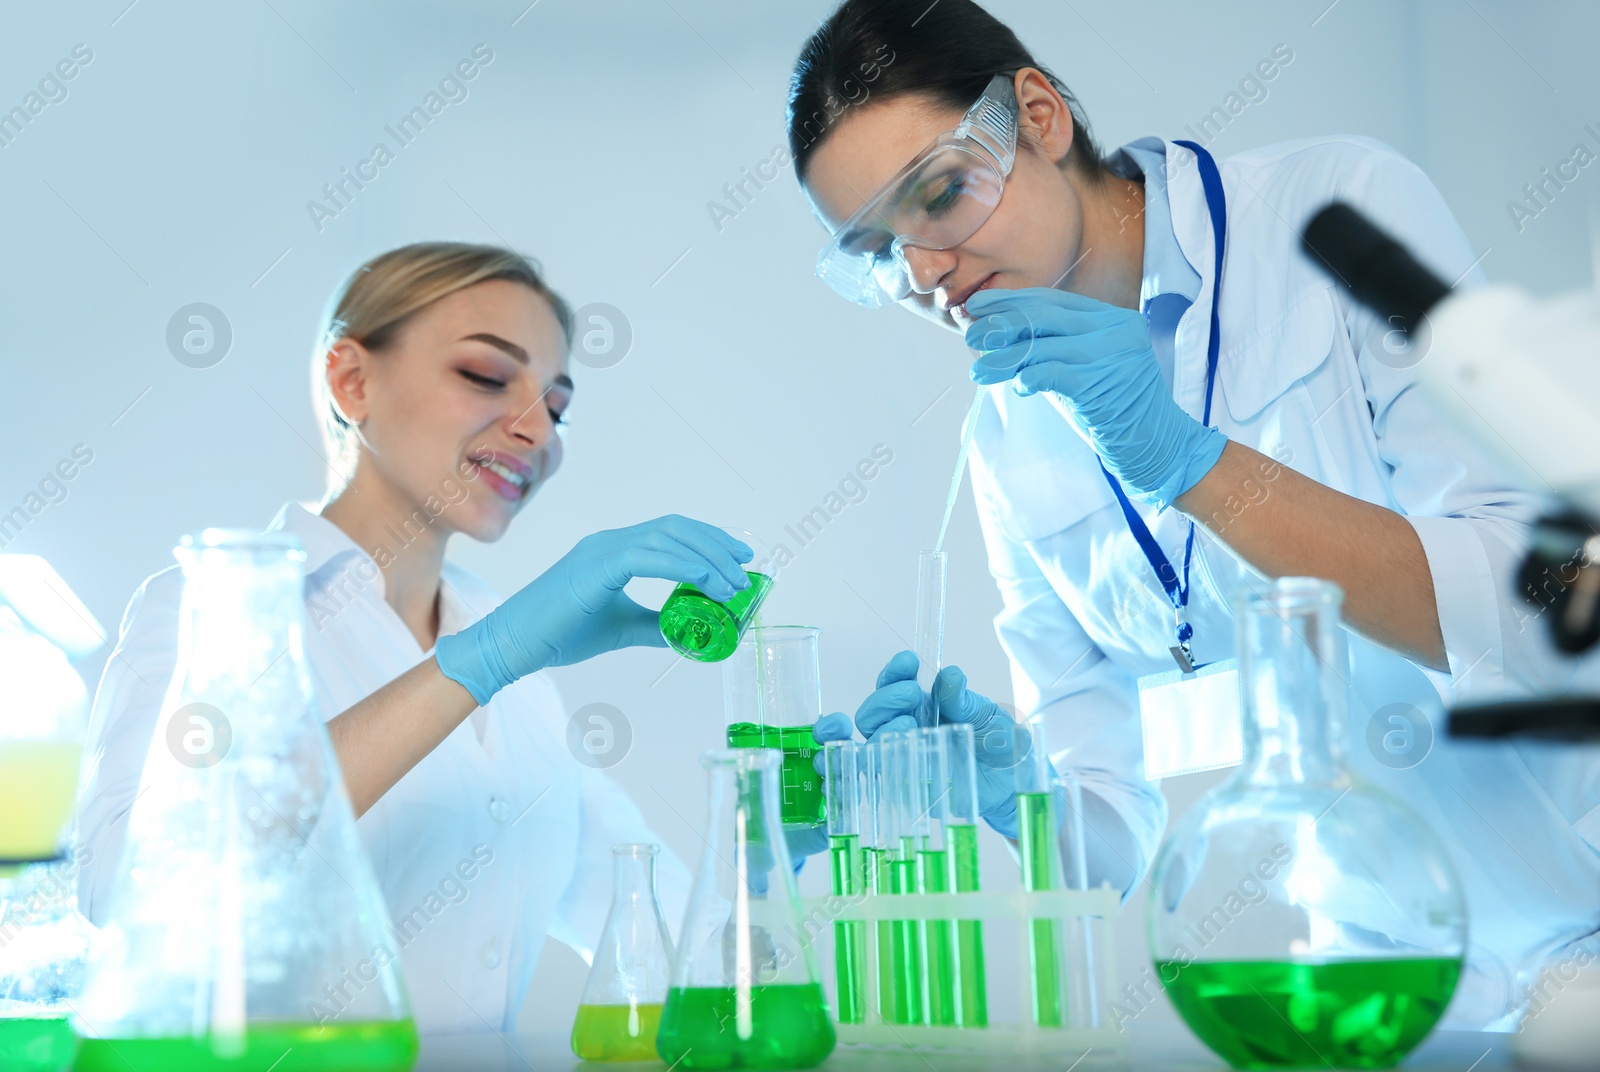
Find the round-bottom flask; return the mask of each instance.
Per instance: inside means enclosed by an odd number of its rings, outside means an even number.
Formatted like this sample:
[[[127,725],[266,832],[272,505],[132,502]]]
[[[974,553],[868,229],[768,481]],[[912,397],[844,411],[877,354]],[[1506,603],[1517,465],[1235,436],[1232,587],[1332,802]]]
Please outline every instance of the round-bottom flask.
[[[1353,778],[1344,761],[1344,709],[1348,672],[1339,609],[1343,593],[1329,581],[1285,577],[1245,596],[1238,617],[1245,760],[1233,776],[1199,801],[1172,830],[1156,859],[1149,913],[1149,944],[1160,979],[1181,1017],[1206,1045],[1237,1068],[1383,1068],[1396,1064],[1421,1042],[1446,1010],[1460,973],[1467,933],[1463,896],[1444,846],[1404,802]]]

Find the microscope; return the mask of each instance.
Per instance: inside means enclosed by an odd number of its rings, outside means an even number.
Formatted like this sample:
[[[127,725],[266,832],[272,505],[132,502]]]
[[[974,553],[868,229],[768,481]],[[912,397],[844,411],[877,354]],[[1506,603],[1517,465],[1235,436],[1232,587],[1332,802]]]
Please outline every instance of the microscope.
[[[1553,647],[1577,660],[1600,642],[1600,409],[1600,300],[1589,290],[1541,300],[1505,284],[1455,290],[1418,262],[1408,250],[1346,203],[1333,203],[1313,217],[1302,234],[1302,247],[1399,336],[1417,370],[1421,385],[1455,424],[1497,453],[1533,487],[1550,485],[1557,505],[1537,522],[1515,595],[1541,610]],[[1525,1018],[1511,1048],[1520,1068],[1591,1069],[1600,1047],[1600,967],[1548,966],[1535,995],[1546,995]],[[1578,746],[1600,746],[1600,696],[1545,696],[1455,707],[1448,715],[1451,737],[1484,739],[1535,738]]]

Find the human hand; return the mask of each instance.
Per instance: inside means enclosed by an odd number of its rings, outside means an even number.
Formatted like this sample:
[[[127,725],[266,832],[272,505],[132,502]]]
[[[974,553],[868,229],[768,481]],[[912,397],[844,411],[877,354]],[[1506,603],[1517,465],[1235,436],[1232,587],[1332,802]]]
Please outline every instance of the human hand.
[[[967,346],[985,352],[972,366],[971,379],[987,386],[1012,380],[1019,396],[1047,392],[1130,494],[1164,508],[1193,486],[1216,464],[1227,441],[1221,432],[1194,419],[1174,401],[1156,359],[1143,314],[1053,287],[1017,290],[991,289],[975,293],[965,304],[974,321],[965,331]]]
[[[671,515],[626,528],[602,531],[581,539],[567,555],[476,623],[455,634],[438,638],[435,656],[443,673],[465,686],[481,707],[502,687],[541,668],[574,664],[608,651],[630,646],[664,646],[656,611],[640,606],[622,592],[627,582],[638,576],[693,583],[714,600],[725,601],[750,584],[742,565],[754,558],[752,549],[719,528],[681,516]]]

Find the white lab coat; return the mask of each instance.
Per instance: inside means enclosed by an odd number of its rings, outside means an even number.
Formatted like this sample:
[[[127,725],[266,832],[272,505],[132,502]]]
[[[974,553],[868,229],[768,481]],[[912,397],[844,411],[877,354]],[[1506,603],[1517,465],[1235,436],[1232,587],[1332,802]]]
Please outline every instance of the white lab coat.
[[[419,1029],[426,1032],[512,1031],[548,933],[590,961],[612,896],[611,845],[621,842],[659,842],[628,795],[604,772],[578,764],[568,749],[562,700],[545,674],[532,674],[507,687],[465,721],[358,820],[357,825],[393,922],[408,920],[402,967]],[[130,807],[168,682],[175,666],[182,573],[175,566],[149,577],[132,596],[93,707],[78,831],[93,857],[79,878],[81,908],[94,923],[104,921]],[[371,558],[332,523],[295,503],[287,503],[270,525],[296,535],[307,552],[305,650],[317,703],[324,719],[332,718],[429,656],[385,600],[383,579]],[[477,576],[447,560],[443,568],[440,633],[458,632],[500,603],[502,598]],[[682,863],[665,847],[658,860],[659,891],[665,915],[675,930],[686,907],[690,877]]]
[[[1600,773],[1592,756],[1528,746],[1454,743],[1444,735],[1444,702],[1569,687],[1579,664],[1551,652],[1544,622],[1517,596],[1517,568],[1541,500],[1517,487],[1483,451],[1440,417],[1416,387],[1416,373],[1388,354],[1372,317],[1299,249],[1299,235],[1312,213],[1336,197],[1356,205],[1447,281],[1482,282],[1475,255],[1435,188],[1419,169],[1381,144],[1361,137],[1305,139],[1245,152],[1220,162],[1227,214],[1219,373],[1212,417],[1223,433],[1319,482],[1406,515],[1420,538],[1433,577],[1450,673],[1434,673],[1354,636],[1346,748],[1355,771],[1414,805],[1451,847],[1468,893],[1472,950],[1450,1022],[1507,1028],[1544,958],[1600,930]],[[975,432],[971,471],[991,569],[1004,600],[995,628],[1011,662],[1014,697],[1022,712],[1044,714],[1052,753],[1121,816],[1089,838],[1091,851],[1147,868],[1165,824],[1165,803],[1142,773],[1136,677],[1172,669],[1173,613],[1088,446],[1045,397],[1020,398],[1004,384],[989,390]],[[1168,192],[1177,242],[1202,279],[1200,294],[1176,329],[1172,388],[1177,402],[1198,419],[1202,412],[1214,264],[1212,229],[1193,152],[1167,141]],[[1234,655],[1232,598],[1255,575],[1202,528],[1198,529],[1189,610],[1197,659],[1210,661]],[[1426,759],[1406,771],[1380,764],[1367,744],[1368,722],[1391,704],[1411,705],[1431,723],[1434,743]],[[1181,565],[1186,517],[1139,508],[1172,563]]]

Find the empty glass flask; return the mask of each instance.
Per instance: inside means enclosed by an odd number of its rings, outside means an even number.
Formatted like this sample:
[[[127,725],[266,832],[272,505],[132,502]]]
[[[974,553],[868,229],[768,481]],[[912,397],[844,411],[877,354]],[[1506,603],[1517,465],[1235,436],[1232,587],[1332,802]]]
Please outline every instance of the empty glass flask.
[[[1244,594],[1237,615],[1245,758],[1235,774],[1200,800],[1174,827],[1156,858],[1149,912],[1149,937],[1154,966],[1179,1014],[1204,1043],[1237,1068],[1381,1068],[1396,1064],[1419,1043],[1444,1013],[1459,976],[1467,936],[1463,895],[1443,845],[1403,801],[1353,778],[1345,762],[1345,702],[1349,670],[1339,610],[1343,593],[1329,581],[1284,577]]]

